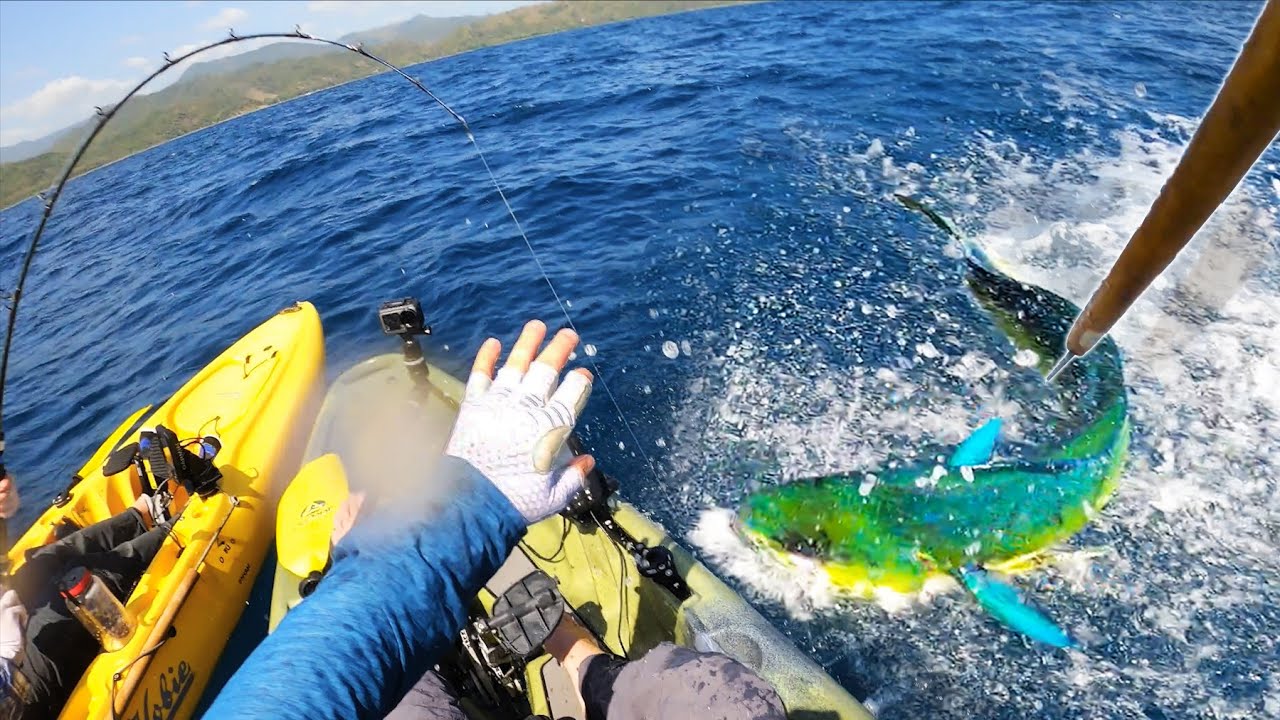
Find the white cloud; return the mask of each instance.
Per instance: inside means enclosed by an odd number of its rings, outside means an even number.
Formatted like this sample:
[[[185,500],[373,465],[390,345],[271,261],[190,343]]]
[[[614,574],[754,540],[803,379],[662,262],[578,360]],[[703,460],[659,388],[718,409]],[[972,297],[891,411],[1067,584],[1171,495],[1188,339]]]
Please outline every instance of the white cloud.
[[[183,67],[193,64],[222,58],[251,51],[277,41],[270,39],[252,39],[229,44],[215,46],[200,53],[182,64]],[[186,43],[168,52],[171,58],[176,59],[196,49],[206,46],[207,42],[199,43]]]
[[[242,9],[231,7],[226,7],[210,18],[202,24],[202,28],[210,30],[226,30],[243,21],[248,17],[248,13]]]
[[[175,60],[186,54],[203,46],[206,43],[188,43],[179,46],[169,52],[169,56]],[[194,60],[190,62],[198,62],[198,60]]]
[[[33,94],[0,108],[0,146],[40,137],[84,119],[93,113],[95,106],[109,105],[120,100],[133,83],[127,80],[109,79],[91,79],[78,76],[70,76],[51,81]]]
[[[152,61],[146,57],[138,56],[134,56],[125,59],[121,62],[127,67],[135,69],[144,69],[148,68],[152,65]]]

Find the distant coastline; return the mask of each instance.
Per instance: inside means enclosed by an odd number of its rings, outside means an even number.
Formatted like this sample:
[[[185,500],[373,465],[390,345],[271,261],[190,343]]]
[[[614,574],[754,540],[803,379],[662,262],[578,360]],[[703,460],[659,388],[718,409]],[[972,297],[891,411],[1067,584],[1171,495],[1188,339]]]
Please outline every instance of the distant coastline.
[[[103,131],[73,173],[73,179],[109,166],[158,146],[274,106],[389,71],[368,66],[336,49],[334,54],[308,59],[282,60],[224,74],[204,77],[190,82],[185,78],[153,95],[139,96],[132,103],[152,105],[130,115],[123,110]],[[368,44],[369,51],[402,68],[487,48],[576,29],[601,26],[636,19],[741,4],[742,0],[558,0],[476,19],[439,41],[424,44],[402,41]],[[82,133],[73,133],[50,151],[24,160],[0,164],[0,212],[7,210],[52,187],[84,137]],[[217,99],[204,106],[191,99],[192,91],[206,90]],[[307,78],[308,66],[317,66],[316,77]],[[253,100],[265,94],[273,98],[269,103]],[[240,93],[229,98],[228,85]],[[279,91],[273,93],[262,90],[263,85]]]

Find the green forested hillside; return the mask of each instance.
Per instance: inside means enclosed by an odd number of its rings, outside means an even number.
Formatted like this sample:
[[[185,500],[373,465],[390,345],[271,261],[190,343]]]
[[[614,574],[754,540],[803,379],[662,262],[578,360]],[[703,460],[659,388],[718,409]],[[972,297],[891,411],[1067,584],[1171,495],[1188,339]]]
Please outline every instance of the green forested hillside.
[[[186,77],[158,93],[134,97],[105,128],[75,171],[79,174],[198,129],[310,92],[373,74],[382,68],[374,63],[337,48],[331,53],[254,65],[225,74]],[[406,65],[538,35],[635,18],[724,5],[733,0],[558,0],[483,18],[459,28],[435,43],[404,40],[368,44],[368,50],[393,63]],[[29,159],[0,165],[0,207],[6,207],[52,185],[84,134],[76,131],[59,142],[52,151]]]

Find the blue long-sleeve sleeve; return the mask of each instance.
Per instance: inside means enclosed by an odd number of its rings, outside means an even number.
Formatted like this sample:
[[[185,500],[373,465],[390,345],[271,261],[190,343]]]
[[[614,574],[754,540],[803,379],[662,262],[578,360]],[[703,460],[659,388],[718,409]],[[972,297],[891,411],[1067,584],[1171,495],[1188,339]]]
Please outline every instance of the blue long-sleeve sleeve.
[[[456,496],[428,519],[390,533],[374,517],[358,526],[338,547],[331,570],[315,592],[284,618],[275,632],[263,641],[226,685],[207,713],[206,718],[383,718],[410,688],[444,654],[464,625],[468,603],[505,560],[524,532],[525,521],[505,497],[469,463],[446,457],[440,471],[457,474]]]

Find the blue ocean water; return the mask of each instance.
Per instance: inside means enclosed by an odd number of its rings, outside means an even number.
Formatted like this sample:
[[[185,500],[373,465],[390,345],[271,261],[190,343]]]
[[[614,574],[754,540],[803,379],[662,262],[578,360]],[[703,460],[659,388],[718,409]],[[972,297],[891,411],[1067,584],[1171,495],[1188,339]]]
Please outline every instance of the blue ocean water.
[[[891,200],[895,191],[927,197],[1019,276],[1082,302],[1147,209],[1244,38],[1261,3],[759,3],[540,37],[421,65],[411,70],[468,119],[629,424],[622,424],[602,391],[593,398],[584,438],[631,499],[686,541],[881,717],[1280,717],[1280,573],[1276,471],[1280,469],[1280,296],[1280,172],[1274,147],[1165,280],[1153,287],[1115,334],[1125,352],[1136,425],[1134,454],[1115,501],[1055,564],[1026,578],[1022,586],[1090,646],[1087,653],[1050,653],[1002,630],[956,591],[889,608],[834,598],[815,576],[758,567],[714,519],[756,484],[875,465],[913,445],[956,441],[984,416],[1005,415],[1013,439],[1035,439],[1050,397],[967,295],[954,248]],[[315,301],[325,319],[331,376],[364,356],[395,349],[376,329],[372,308],[382,299],[418,295],[436,331],[427,353],[460,374],[485,335],[511,338],[525,317],[560,321],[557,307],[462,131],[400,78],[379,76],[297,99],[173,141],[71,182],[54,217],[25,296],[6,401],[7,463],[20,475],[27,505],[12,527],[23,527],[108,431],[135,407],[163,398],[235,338],[296,298]],[[0,285],[11,286],[16,260],[40,208],[31,200],[0,213]]]

